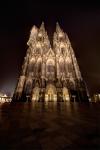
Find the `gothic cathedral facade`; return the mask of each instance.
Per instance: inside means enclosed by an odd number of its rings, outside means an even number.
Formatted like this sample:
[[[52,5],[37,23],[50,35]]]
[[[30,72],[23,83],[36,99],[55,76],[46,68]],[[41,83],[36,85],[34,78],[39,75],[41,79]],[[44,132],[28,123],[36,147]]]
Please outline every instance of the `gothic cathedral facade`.
[[[39,29],[35,26],[33,26],[31,31],[29,40],[27,43],[29,47],[27,51],[26,56],[24,59],[24,62],[22,66],[22,70],[16,87],[15,90],[12,101],[88,101],[88,92],[85,84],[81,75],[77,61],[72,47],[68,37],[66,33],[64,33],[57,22],[56,26],[56,30],[53,37],[53,42],[52,47],[50,42],[46,31],[44,26],[43,22]]]

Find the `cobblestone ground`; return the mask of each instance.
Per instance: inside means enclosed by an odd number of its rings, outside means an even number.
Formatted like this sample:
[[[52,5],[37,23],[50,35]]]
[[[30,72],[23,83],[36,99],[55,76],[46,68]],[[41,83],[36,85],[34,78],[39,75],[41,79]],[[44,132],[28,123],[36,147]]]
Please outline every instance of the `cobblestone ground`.
[[[67,103],[69,102],[53,103],[54,102],[44,103],[39,102],[37,103],[15,103],[11,104],[7,103],[3,104],[0,104],[0,150],[21,150],[71,150],[69,149],[75,150],[84,149],[84,150],[88,149],[92,150],[100,150],[100,104],[94,103],[84,104],[86,103]]]

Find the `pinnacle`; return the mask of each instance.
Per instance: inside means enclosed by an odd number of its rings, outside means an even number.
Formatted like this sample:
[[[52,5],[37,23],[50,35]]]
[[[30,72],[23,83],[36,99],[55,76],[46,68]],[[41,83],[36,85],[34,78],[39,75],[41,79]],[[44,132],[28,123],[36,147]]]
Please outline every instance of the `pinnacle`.
[[[40,27],[40,31],[43,31],[44,33],[45,29],[44,23],[43,21]]]
[[[38,29],[34,24],[30,32],[32,33],[37,31]]]
[[[58,22],[56,24],[56,30],[57,32],[61,32],[62,31]]]
[[[56,26],[59,26],[60,27],[59,23],[57,22],[56,21]]]

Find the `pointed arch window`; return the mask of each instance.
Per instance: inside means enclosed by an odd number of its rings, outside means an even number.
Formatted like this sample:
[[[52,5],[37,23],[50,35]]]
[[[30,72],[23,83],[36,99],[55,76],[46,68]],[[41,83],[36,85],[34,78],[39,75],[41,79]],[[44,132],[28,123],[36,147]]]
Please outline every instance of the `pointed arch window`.
[[[40,57],[37,61],[36,66],[36,70],[35,70],[37,75],[41,75],[42,67],[42,59]]]
[[[60,73],[63,73],[64,71],[64,60],[65,59],[61,58],[59,60],[59,65]]]
[[[46,67],[46,73],[48,78],[53,78],[55,75],[55,63],[53,59],[49,59],[47,62]]]

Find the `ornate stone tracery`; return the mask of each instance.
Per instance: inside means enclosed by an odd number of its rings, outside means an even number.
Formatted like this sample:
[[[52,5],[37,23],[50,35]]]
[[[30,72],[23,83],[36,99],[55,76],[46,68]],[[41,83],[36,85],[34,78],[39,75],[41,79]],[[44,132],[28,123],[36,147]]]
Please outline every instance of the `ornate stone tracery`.
[[[79,69],[75,55],[68,37],[66,33],[63,32],[58,23],[57,23],[53,38],[53,46],[51,47],[49,39],[43,23],[42,24],[39,29],[35,26],[33,26],[30,35],[30,37],[27,43],[29,47],[26,54],[23,65],[22,66],[22,70],[20,78],[19,78],[17,86],[14,93],[13,100],[14,101],[24,101],[28,100],[33,101],[69,101],[67,100],[74,101],[72,100],[80,101],[78,100],[84,101],[88,101],[87,92],[86,88]]]

